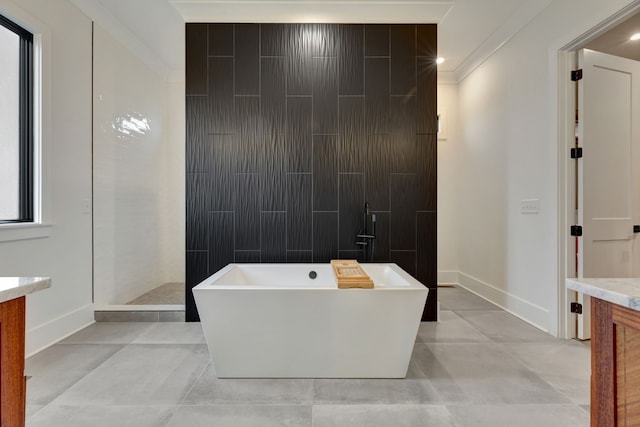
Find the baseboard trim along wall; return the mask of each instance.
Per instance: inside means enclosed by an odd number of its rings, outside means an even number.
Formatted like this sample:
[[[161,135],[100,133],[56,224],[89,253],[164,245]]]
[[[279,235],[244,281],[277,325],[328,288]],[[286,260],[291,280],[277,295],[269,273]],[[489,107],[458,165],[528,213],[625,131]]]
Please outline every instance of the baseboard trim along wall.
[[[93,304],[89,304],[50,321],[27,330],[26,335],[26,347],[25,352],[27,358],[41,351],[80,330],[94,323],[94,309]]]
[[[513,315],[535,327],[545,332],[549,333],[549,329],[542,326],[548,323],[549,311],[544,308],[531,303],[523,299],[464,273],[457,271],[438,271],[438,285],[442,286],[454,284],[467,290],[494,304]]]
[[[449,285],[455,285],[459,284],[458,271],[437,271],[437,280],[438,286]]]

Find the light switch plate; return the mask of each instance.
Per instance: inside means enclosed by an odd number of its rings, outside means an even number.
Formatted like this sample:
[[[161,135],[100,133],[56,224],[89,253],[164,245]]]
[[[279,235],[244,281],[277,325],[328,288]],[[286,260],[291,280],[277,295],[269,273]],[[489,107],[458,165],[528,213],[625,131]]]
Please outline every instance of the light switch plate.
[[[521,200],[521,213],[524,214],[538,214],[539,212],[539,207],[540,203],[539,199],[523,199],[525,200]]]

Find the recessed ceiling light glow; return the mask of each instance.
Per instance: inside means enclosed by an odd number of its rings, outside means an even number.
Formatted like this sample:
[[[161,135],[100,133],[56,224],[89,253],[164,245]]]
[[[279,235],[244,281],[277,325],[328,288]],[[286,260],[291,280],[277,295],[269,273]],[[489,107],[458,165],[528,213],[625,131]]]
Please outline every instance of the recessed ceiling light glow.
[[[635,41],[640,40],[640,33],[636,33],[634,34],[630,37],[631,42],[632,41]]]
[[[441,57],[438,57],[436,60],[436,64],[440,65],[441,64],[445,62],[445,58]]]

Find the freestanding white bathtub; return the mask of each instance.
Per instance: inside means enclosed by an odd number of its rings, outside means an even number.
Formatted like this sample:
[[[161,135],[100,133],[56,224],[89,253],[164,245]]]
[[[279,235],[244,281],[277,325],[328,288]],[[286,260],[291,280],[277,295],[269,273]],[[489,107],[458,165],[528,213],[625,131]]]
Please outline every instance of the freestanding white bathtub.
[[[216,374],[219,378],[405,378],[428,292],[428,289],[395,264],[360,264],[374,282],[374,289],[338,289],[330,264],[229,264],[193,288],[195,300]],[[318,275],[315,279],[309,278],[312,271]]]

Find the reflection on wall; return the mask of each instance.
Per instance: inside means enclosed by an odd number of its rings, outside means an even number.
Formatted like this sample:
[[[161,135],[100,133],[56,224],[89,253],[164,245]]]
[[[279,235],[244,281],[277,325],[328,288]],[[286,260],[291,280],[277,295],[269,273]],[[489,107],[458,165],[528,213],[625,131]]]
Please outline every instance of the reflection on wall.
[[[186,93],[186,193],[187,205],[186,236],[187,320],[198,320],[190,288],[230,262],[326,262],[333,258],[363,258],[355,237],[362,227],[363,207],[367,201],[378,222],[374,261],[395,262],[432,289],[424,317],[435,321],[436,295],[436,25],[224,24],[187,24]]]
[[[173,166],[167,161],[166,154],[168,139],[165,134],[166,119],[165,115],[167,87],[165,81],[99,26],[95,24],[94,37],[94,293],[96,305],[124,304],[147,291],[164,283],[183,280],[167,267],[171,249],[165,236],[168,226],[168,209],[181,209],[179,202],[171,204],[167,197],[168,180]]]

